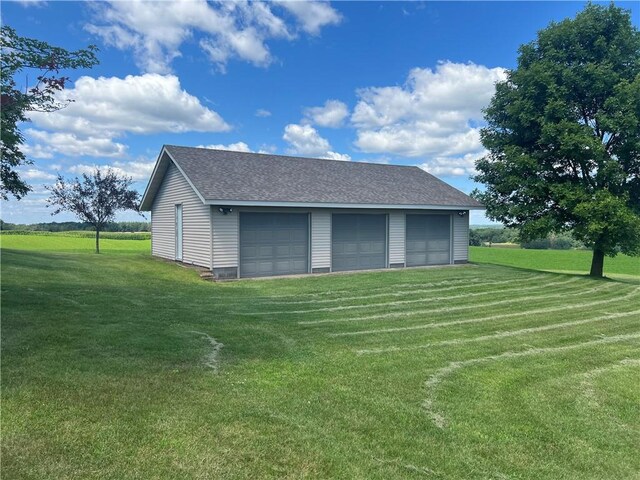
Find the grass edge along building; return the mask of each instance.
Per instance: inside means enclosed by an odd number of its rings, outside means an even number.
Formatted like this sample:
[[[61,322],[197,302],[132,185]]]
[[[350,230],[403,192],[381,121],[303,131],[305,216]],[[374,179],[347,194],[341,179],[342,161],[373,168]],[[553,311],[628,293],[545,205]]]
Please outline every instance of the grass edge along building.
[[[220,279],[448,264],[467,263],[468,257],[469,210],[483,208],[479,202],[417,167],[295,157],[164,145],[161,151],[142,199],[141,211],[151,211],[152,255],[208,268]]]

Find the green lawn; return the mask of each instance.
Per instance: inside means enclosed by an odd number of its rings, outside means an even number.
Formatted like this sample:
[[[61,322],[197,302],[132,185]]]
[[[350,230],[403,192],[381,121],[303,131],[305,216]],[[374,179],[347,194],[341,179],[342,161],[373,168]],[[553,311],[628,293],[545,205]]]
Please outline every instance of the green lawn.
[[[472,262],[512,266],[521,268],[570,273],[589,273],[593,252],[584,250],[538,250],[486,247],[470,247],[470,256]],[[631,257],[624,255],[618,255],[613,258],[605,257],[604,267],[605,275],[612,276],[640,276],[640,259],[636,257]]]
[[[583,276],[540,272],[488,264],[290,279],[213,283],[201,281],[195,271],[150,258],[148,241],[105,240],[103,255],[91,254],[91,240],[59,237],[16,238],[2,238],[2,475],[10,479],[339,478],[386,479],[392,478],[631,479],[640,476],[640,277],[597,281]]]

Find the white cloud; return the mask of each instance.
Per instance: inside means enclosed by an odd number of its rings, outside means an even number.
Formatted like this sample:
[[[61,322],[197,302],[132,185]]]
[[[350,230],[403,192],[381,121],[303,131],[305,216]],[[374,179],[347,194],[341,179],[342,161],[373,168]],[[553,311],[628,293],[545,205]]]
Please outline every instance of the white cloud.
[[[132,51],[140,68],[147,72],[168,73],[173,60],[181,55],[180,48],[184,42],[196,40],[208,58],[224,72],[228,60],[235,58],[260,66],[269,65],[273,59],[267,43],[271,39],[295,39],[297,28],[287,25],[286,20],[273,11],[275,6],[292,13],[303,31],[316,35],[322,27],[338,23],[341,17],[328,3],[315,1],[275,4],[242,0],[210,3],[205,0],[180,0],[176,1],[113,1],[95,5],[93,22],[86,25],[87,31],[101,37],[105,43],[119,49]]]
[[[15,1],[19,4],[24,7],[31,7],[33,6],[38,7],[42,7],[46,6],[48,2],[45,0],[13,0]]]
[[[325,138],[321,137],[315,129],[309,125],[288,124],[285,128],[283,139],[291,145],[290,153],[295,153],[305,155],[320,155],[326,153],[331,147],[329,143]]]
[[[178,77],[171,75],[145,74],[139,76],[129,75],[124,78],[112,77],[108,78],[104,77],[94,78],[86,76],[80,77],[72,88],[61,91],[56,98],[60,101],[74,100],[66,108],[53,112],[34,112],[30,114],[31,121],[40,128],[71,132],[81,135],[90,135],[101,132],[107,136],[113,136],[122,132],[144,133],[197,131],[202,132],[213,132],[226,131],[230,129],[218,113],[203,106],[198,98],[182,89]]]
[[[255,112],[255,116],[263,118],[269,117],[273,114],[271,112],[265,109],[259,109]]]
[[[301,27],[306,32],[313,35],[318,35],[323,27],[330,25],[336,25],[340,23],[342,19],[341,15],[330,6],[329,2],[319,1],[285,1],[277,2],[295,16]]]
[[[202,105],[199,99],[182,89],[178,77],[171,75],[146,74],[138,76],[92,78],[85,76],[78,79],[73,88],[63,90],[55,97],[61,102],[73,100],[66,108],[53,112],[32,112],[29,118],[38,129],[28,129],[29,142],[24,151],[34,158],[51,158],[53,152],[71,156],[95,156],[118,157],[125,154],[126,146],[115,140],[126,133],[147,134],[163,132],[181,133],[190,131],[207,132],[217,132],[229,130],[229,126],[218,113]]]
[[[23,144],[21,148],[22,152],[25,154],[27,158],[46,159],[53,158],[53,153],[51,149],[39,144],[33,145],[27,144]]]
[[[351,159],[350,155],[346,154],[341,154],[336,152],[330,151],[329,151],[320,157],[321,158],[335,160],[346,161],[350,161]]]
[[[147,181],[150,177],[156,161],[149,161],[139,160],[137,161],[123,162],[117,161],[110,165],[82,164],[74,165],[67,169],[68,173],[79,174],[92,174],[96,168],[103,170],[110,168],[118,174],[132,178],[133,181]]]
[[[22,178],[28,180],[55,180],[56,176],[50,173],[34,168],[30,168],[19,172]]]
[[[346,104],[337,100],[327,100],[323,106],[319,107],[313,107],[305,109],[304,113],[306,120],[313,124],[323,127],[337,128],[341,126],[345,119],[350,114]]]
[[[289,143],[292,147],[287,152],[291,154],[297,154],[339,160],[351,160],[350,156],[346,154],[342,154],[331,151],[331,146],[328,140],[320,136],[311,125],[287,124],[284,131],[283,139]]]
[[[467,154],[460,157],[434,157],[427,160],[418,166],[424,170],[436,176],[468,176],[476,173],[475,166],[475,161],[485,155],[485,151],[482,150],[477,152]]]
[[[73,133],[58,132],[52,133],[40,130],[30,129],[26,129],[26,135],[38,143],[32,148],[39,149],[44,149],[43,144],[46,145],[46,150],[69,156],[119,157],[125,154],[126,150],[126,145],[115,142],[110,138],[104,137],[88,136],[84,138]]]
[[[243,142],[235,142],[237,143],[226,144],[228,145],[221,144],[199,145],[198,144],[197,148],[202,148],[220,150],[224,150],[242,152],[253,152],[247,144]]]
[[[483,121],[482,110],[489,102],[495,91],[495,82],[505,79],[505,71],[501,68],[489,68],[481,65],[444,62],[437,65],[436,70],[415,68],[411,71],[405,85],[399,86],[366,88],[358,92],[360,99],[350,119],[357,130],[356,146],[365,152],[398,155],[411,158],[424,157],[431,158],[423,166],[432,173],[460,175],[473,173],[473,159],[482,156],[483,149],[477,125]]]

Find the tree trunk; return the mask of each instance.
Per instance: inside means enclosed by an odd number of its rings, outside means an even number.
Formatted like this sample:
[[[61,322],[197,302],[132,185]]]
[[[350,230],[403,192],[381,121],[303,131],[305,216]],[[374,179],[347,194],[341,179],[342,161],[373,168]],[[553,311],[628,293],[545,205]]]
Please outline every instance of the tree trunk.
[[[590,276],[599,278],[603,277],[604,252],[596,247],[595,247],[593,251],[592,264],[591,262]]]
[[[100,253],[99,244],[100,230],[96,229],[96,254],[98,254]]]

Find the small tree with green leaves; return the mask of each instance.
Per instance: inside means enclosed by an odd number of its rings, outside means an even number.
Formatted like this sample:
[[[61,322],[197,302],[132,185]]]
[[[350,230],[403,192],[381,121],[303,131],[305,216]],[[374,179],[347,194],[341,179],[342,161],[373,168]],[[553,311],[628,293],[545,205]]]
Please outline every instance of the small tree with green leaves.
[[[478,173],[473,180],[486,185],[486,190],[473,193],[486,207],[488,216],[518,230],[523,241],[546,237],[551,233],[570,232],[574,238],[593,250],[590,274],[597,277],[603,276],[604,255],[613,256],[620,252],[632,255],[640,255],[640,32],[632,25],[630,13],[613,5],[603,6],[590,4],[574,18],[555,23],[539,32],[536,40],[520,47],[517,68],[507,72],[507,79],[497,84],[495,94],[484,115],[488,125],[481,133],[482,142],[489,154],[475,163]]]
[[[132,179],[125,176],[120,176],[113,170],[109,168],[104,173],[97,167],[91,175],[83,174],[81,179],[75,178],[69,182],[59,175],[54,185],[44,187],[51,192],[46,206],[55,208],[52,215],[67,211],[73,214],[81,221],[91,224],[96,232],[96,253],[100,252],[99,241],[101,232],[107,224],[113,221],[117,212],[127,210],[138,211],[140,197],[137,191],[131,189]]]
[[[28,120],[28,111],[50,112],[66,107],[69,102],[58,102],[54,95],[65,88],[69,78],[59,73],[64,70],[90,68],[98,63],[95,53],[98,49],[94,46],[75,51],[68,51],[62,48],[52,46],[42,41],[19,36],[13,28],[5,25],[0,28],[0,52],[2,59],[0,69],[1,106],[0,111],[1,120],[0,149],[0,198],[7,200],[9,193],[19,200],[32,189],[20,176],[15,167],[32,163],[21,150],[24,140],[19,124]],[[34,85],[29,85],[28,77],[25,73],[24,87],[17,84],[19,74],[29,71],[33,72]]]

